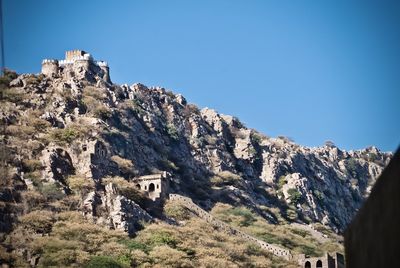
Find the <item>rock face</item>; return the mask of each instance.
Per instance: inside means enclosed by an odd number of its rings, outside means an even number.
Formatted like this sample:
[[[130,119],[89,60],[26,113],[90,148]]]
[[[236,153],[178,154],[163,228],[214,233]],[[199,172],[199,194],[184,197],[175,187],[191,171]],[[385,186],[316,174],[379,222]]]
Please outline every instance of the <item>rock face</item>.
[[[95,222],[101,224],[105,224],[114,229],[119,229],[125,231],[130,235],[133,235],[140,227],[141,222],[150,222],[153,218],[143,209],[133,201],[118,193],[112,183],[108,183],[105,188],[105,191],[99,195],[94,192],[89,193],[83,203],[83,209],[86,217],[91,219]],[[97,215],[97,211],[105,211],[101,215]]]
[[[79,175],[95,183],[97,190],[85,196],[84,208],[88,217],[95,216],[94,207],[99,204],[108,211],[107,216],[96,220],[133,233],[138,219],[151,220],[150,216],[135,203],[117,193],[111,188],[100,187],[104,178],[118,176],[130,181],[134,177],[167,171],[172,174],[170,191],[187,195],[207,209],[217,202],[226,202],[250,207],[268,220],[278,218],[271,212],[263,212],[259,207],[278,208],[287,220],[308,223],[322,223],[338,232],[342,232],[369,192],[376,179],[392,156],[373,147],[357,151],[344,151],[332,145],[315,148],[301,146],[283,137],[270,138],[252,129],[248,129],[235,117],[220,114],[209,108],[199,109],[186,101],[184,97],[160,87],[147,87],[141,84],[125,85],[116,85],[104,80],[102,70],[93,68],[88,73],[80,67],[66,75],[20,75],[10,83],[11,90],[22,97],[8,102],[2,109],[1,117],[6,122],[10,137],[10,147],[15,149],[15,157],[30,159],[39,159],[42,166],[38,175],[43,181],[60,183],[68,193],[67,177]],[[25,130],[27,150],[19,149],[18,139],[12,136],[18,128]],[[23,177],[22,170],[16,169],[15,176]]]

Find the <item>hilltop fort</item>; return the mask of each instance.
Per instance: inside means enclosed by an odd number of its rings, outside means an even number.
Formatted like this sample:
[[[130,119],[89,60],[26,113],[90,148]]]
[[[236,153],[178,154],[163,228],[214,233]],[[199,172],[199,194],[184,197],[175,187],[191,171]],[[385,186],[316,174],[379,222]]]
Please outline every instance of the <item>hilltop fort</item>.
[[[83,74],[84,78],[90,79],[90,77],[96,76],[108,83],[111,83],[109,72],[108,62],[102,61],[97,61],[88,53],[82,50],[72,50],[70,51],[66,51],[64,60],[50,59],[44,59],[42,62],[42,66],[41,73],[50,77],[57,76],[62,76],[66,78],[74,77],[78,73]]]

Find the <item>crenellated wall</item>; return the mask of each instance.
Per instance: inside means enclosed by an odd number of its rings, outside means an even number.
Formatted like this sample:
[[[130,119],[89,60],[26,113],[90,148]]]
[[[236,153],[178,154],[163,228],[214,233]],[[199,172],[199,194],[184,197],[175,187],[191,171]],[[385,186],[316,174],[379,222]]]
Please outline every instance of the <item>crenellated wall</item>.
[[[66,51],[65,59],[61,60],[53,60],[47,59],[43,60],[42,65],[42,73],[50,77],[56,74],[63,73],[66,78],[70,78],[70,73],[74,73],[76,69],[77,70],[83,69],[90,73],[94,74],[101,78],[106,82],[111,83],[108,64],[106,61],[95,61],[92,56],[88,53],[82,50],[74,50],[70,51]]]
[[[277,256],[281,257],[288,260],[292,259],[293,257],[289,250],[280,247],[272,244],[267,243],[264,241],[258,239],[243,232],[233,228],[227,224],[219,220],[215,219],[212,215],[201,208],[192,201],[192,199],[176,194],[169,194],[169,199],[174,200],[181,201],[183,205],[210,224],[225,232],[238,236],[248,241],[259,244],[261,248],[270,252]]]
[[[41,73],[45,74],[47,76],[52,76],[58,74],[59,68],[59,64],[58,60],[48,59],[44,59],[42,62],[42,68]]]

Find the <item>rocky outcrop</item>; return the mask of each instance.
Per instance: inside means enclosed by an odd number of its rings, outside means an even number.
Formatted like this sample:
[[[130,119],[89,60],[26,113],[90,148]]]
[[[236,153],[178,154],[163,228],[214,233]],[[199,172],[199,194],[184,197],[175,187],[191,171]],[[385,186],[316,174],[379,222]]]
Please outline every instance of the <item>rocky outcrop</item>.
[[[143,222],[150,222],[153,218],[143,209],[133,201],[118,193],[112,183],[108,183],[105,188],[105,191],[99,193],[93,192],[89,193],[83,203],[83,208],[85,217],[99,224],[104,224],[114,229],[118,229],[126,232],[130,235],[132,235],[140,228]]]
[[[216,202],[229,202],[235,205],[246,205],[267,218],[277,216],[262,213],[260,206],[277,208],[288,221],[297,221],[305,223],[321,223],[339,232],[343,230],[368,194],[377,177],[391,158],[391,153],[384,153],[374,147],[356,151],[344,151],[332,145],[314,148],[298,145],[284,137],[270,138],[252,129],[247,128],[235,117],[220,114],[214,110],[207,108],[201,110],[186,101],[182,95],[177,95],[161,87],[147,87],[141,84],[125,85],[115,85],[103,80],[100,69],[83,69],[65,70],[64,75],[20,75],[10,84],[13,94],[2,110],[2,116],[10,133],[17,136],[17,129],[23,127],[26,134],[19,139],[27,139],[32,149],[23,156],[20,141],[11,139],[10,143],[19,158],[39,159],[44,167],[40,171],[41,180],[61,182],[68,191],[66,180],[70,175],[79,175],[92,180],[96,186],[96,192],[88,196],[85,205],[89,208],[99,203],[108,211],[107,218],[102,219],[114,227],[132,232],[137,218],[149,219],[139,206],[120,195],[111,194],[113,189],[102,189],[102,179],[108,176],[119,176],[129,180],[136,176],[151,174],[165,170],[172,174],[171,189],[178,193],[183,193],[206,207],[210,207]],[[99,218],[92,208],[87,214]],[[295,215],[288,218],[288,210],[294,211]],[[23,172],[19,170],[19,176],[23,178]]]

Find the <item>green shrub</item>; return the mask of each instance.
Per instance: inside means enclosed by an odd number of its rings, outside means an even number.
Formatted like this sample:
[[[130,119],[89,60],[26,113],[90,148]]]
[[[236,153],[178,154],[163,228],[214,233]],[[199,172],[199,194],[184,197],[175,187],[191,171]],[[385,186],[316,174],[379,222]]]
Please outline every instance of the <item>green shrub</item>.
[[[8,125],[6,129],[6,133],[11,136],[20,138],[20,139],[24,140],[28,140],[32,138],[37,132],[34,128],[30,126],[20,125]]]
[[[50,126],[51,128],[51,124],[47,121],[43,119],[39,118],[31,118],[33,117],[29,118],[29,125],[33,127],[36,131],[42,132],[46,131]]]
[[[50,135],[51,135],[51,137],[56,143],[63,144],[69,144],[76,139],[77,139],[78,135],[78,134],[74,129],[70,128],[59,129],[57,128],[52,131]]]
[[[166,125],[166,131],[169,136],[172,140],[177,141],[179,138],[179,134],[176,128],[173,124],[170,123]]]
[[[81,124],[70,124],[72,125],[66,127],[62,129],[56,128],[51,131],[48,136],[48,139],[62,146],[71,144],[73,141],[79,138],[83,138],[89,134],[89,129],[85,126]]]
[[[65,195],[60,186],[58,183],[48,183],[41,185],[41,186],[39,190],[44,197],[49,201],[53,201],[62,199]]]
[[[140,205],[144,203],[146,198],[142,192],[136,188],[135,184],[128,181],[121,177],[114,176],[116,177],[108,177],[104,178],[102,184],[105,185],[111,183],[115,186],[118,193],[135,202],[139,204]]]
[[[176,249],[163,245],[159,246],[156,246],[149,254],[149,255],[150,256],[156,265],[157,263],[159,267],[193,267],[193,266],[187,258],[188,258],[187,254],[186,253]]]
[[[241,182],[241,178],[240,176],[229,171],[222,171],[213,176],[210,180],[210,181],[213,185],[218,186],[231,185],[240,186]]]
[[[368,153],[368,158],[367,158],[369,162],[374,162],[378,159],[378,155],[375,153]]]
[[[121,268],[126,267],[119,262],[113,258],[108,256],[92,256],[90,260],[85,266],[87,268]]]
[[[152,233],[148,241],[149,245],[153,247],[155,246],[166,245],[171,246],[169,247],[175,248],[177,244],[177,241],[175,237],[171,233],[164,230],[157,230],[153,233]]]
[[[296,204],[300,202],[302,199],[302,194],[295,188],[290,188],[292,189],[288,189],[287,193],[289,194],[289,198],[292,204]]]
[[[248,245],[247,243],[246,249],[246,253],[250,255],[261,255],[263,254],[263,250],[260,246],[260,245],[253,243],[249,243]]]
[[[166,204],[164,206],[164,213],[168,216],[175,219],[176,220],[182,221],[183,220],[188,220],[190,217],[190,211],[184,206],[179,202],[168,200]]]
[[[45,210],[36,210],[24,215],[19,218],[21,224],[27,228],[34,230],[35,232],[42,233],[48,233],[51,229],[52,225],[54,221],[53,213],[49,211]]]
[[[111,118],[112,114],[112,110],[108,107],[103,104],[96,106],[93,110],[93,114],[97,117],[104,120]]]
[[[42,181],[41,172],[39,170],[35,170],[37,171],[28,172],[24,174],[24,177],[27,179],[31,180],[34,186],[39,187],[43,186],[42,185]]]
[[[353,158],[351,158],[346,161],[346,166],[349,171],[349,174],[354,177],[357,177],[357,170],[359,166],[358,161]]]
[[[290,207],[286,209],[285,214],[285,215],[288,219],[292,220],[292,221],[297,219],[298,215],[295,209],[295,207],[294,209],[291,205]]]
[[[141,243],[135,240],[131,239],[125,239],[118,242],[126,246],[128,249],[133,250],[140,250],[144,252],[149,252],[150,250],[150,248],[147,244]]]
[[[284,175],[283,175],[279,177],[278,182],[278,189],[282,189],[283,185],[285,185],[287,182],[286,176]]]
[[[312,246],[305,245],[301,245],[300,248],[301,248],[301,252],[306,255],[311,256],[318,256],[322,255],[323,252],[317,248]]]
[[[111,158],[111,160],[117,164],[119,169],[124,173],[132,173],[133,171],[133,164],[131,160],[123,158],[117,155],[113,155]]]
[[[318,190],[314,190],[313,192],[316,198],[320,201],[322,201],[324,198],[324,194]]]
[[[67,182],[68,185],[72,191],[81,195],[82,196],[86,194],[92,190],[94,190],[95,185],[93,180],[91,178],[87,178],[80,176],[75,175],[77,176],[72,176],[68,177]]]
[[[262,140],[263,140],[263,136],[259,133],[255,131],[252,131],[251,134],[251,138],[253,142],[253,143],[260,144],[261,144]]]
[[[230,212],[231,214],[242,217],[241,221],[239,223],[240,226],[249,226],[256,221],[256,220],[252,212],[245,208],[241,207],[236,207],[230,210]]]
[[[309,231],[295,228],[291,228],[290,230],[291,232],[300,236],[305,237],[309,236],[310,237],[311,235]]]

